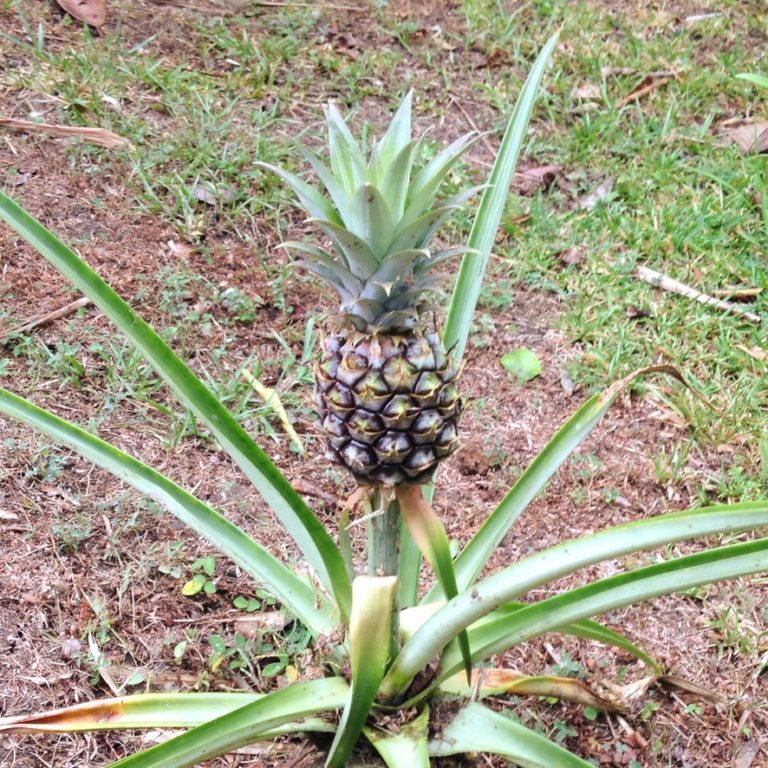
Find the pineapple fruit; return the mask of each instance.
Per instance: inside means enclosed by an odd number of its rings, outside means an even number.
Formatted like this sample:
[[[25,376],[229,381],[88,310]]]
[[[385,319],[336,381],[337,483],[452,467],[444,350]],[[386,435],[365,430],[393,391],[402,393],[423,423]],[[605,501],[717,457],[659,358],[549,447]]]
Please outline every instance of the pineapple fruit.
[[[306,243],[292,242],[283,244],[303,254],[299,264],[331,285],[341,298],[340,312],[326,323],[321,342],[322,357],[315,368],[316,400],[322,425],[328,437],[328,458],[346,467],[361,485],[394,486],[429,482],[438,463],[458,447],[457,423],[463,406],[455,383],[460,369],[442,343],[435,312],[428,303],[436,282],[431,270],[435,265],[466,250],[461,248],[434,250],[429,246],[434,233],[478,188],[474,187],[436,205],[435,196],[446,174],[475,138],[470,132],[447,146],[410,178],[423,140],[411,138],[411,92],[407,95],[382,138],[372,148],[368,161],[333,103],[326,108],[330,167],[312,153],[304,150],[328,197],[286,170],[263,164],[289,184],[312,221],[330,240],[332,252]]]

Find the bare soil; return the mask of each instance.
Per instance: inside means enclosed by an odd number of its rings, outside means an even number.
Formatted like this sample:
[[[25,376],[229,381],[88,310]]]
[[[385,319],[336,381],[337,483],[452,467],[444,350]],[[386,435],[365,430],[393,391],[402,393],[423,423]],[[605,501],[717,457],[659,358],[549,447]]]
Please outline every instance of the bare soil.
[[[285,683],[284,675],[259,679],[259,670],[275,658],[266,649],[253,677],[209,664],[209,635],[233,636],[244,616],[231,605],[235,595],[253,595],[253,588],[235,567],[219,559],[217,594],[193,598],[181,596],[183,580],[163,572],[164,565],[185,564],[209,552],[205,545],[115,480],[72,454],[59,452],[11,421],[0,423],[0,716],[42,710],[113,694],[106,678],[120,682],[139,671],[145,681],[129,689],[266,689]],[[514,700],[513,705],[524,720],[560,735],[569,748],[603,766],[768,767],[768,697],[754,655],[768,606],[765,589],[757,583],[738,582],[617,612],[604,618],[664,662],[670,672],[723,695],[725,704],[716,705],[680,690],[654,687],[633,716],[587,718],[576,705]],[[290,316],[275,308],[273,273],[233,234],[213,234],[204,254],[190,245],[180,257],[174,228],[134,212],[126,167],[104,164],[97,173],[67,157],[58,139],[4,133],[0,153],[0,180],[26,179],[12,190],[23,205],[69,242],[158,328],[169,327],[157,273],[179,264],[219,286],[236,286],[264,301],[255,321],[236,324],[213,323],[209,335],[172,339],[197,370],[211,370],[213,350],[226,346],[227,355],[218,372],[230,376],[254,349],[266,362],[262,380],[268,385],[283,381],[276,331],[300,354],[305,323],[332,299],[306,278],[296,277],[282,286]],[[578,348],[554,329],[560,308],[558,296],[515,288],[506,306],[487,310],[494,328],[482,331],[468,352],[462,387],[470,403],[462,422],[462,449],[440,474],[435,498],[451,537],[465,541],[554,432],[588,394],[570,387],[562,372]],[[660,481],[653,459],[687,438],[687,425],[661,402],[666,382],[661,380],[641,397],[626,395],[520,520],[491,565],[500,566],[541,547],[608,526],[694,505],[702,479],[717,473],[728,454],[705,448],[693,449],[678,480]],[[291,563],[297,555],[263,503],[210,439],[188,435],[169,448],[170,417],[138,399],[126,398],[98,422],[98,433],[189,487]],[[92,308],[36,329],[36,338],[54,353],[65,343],[82,345],[78,360],[86,371],[77,385],[64,387],[58,378],[33,376],[13,338],[1,347],[12,374],[3,384],[68,418],[88,425],[111,387],[109,366],[89,345],[109,339],[109,324]],[[100,766],[164,737],[160,734],[0,737],[1,768]],[[76,297],[60,276],[4,227],[0,235],[3,307],[17,323],[55,309]],[[550,637],[510,653],[506,663],[533,675],[574,659],[593,680],[641,679],[646,671],[634,660],[589,641]],[[188,8],[130,1],[110,8],[112,24],[122,17],[128,46],[156,32],[171,61],[194,62],[198,54],[187,33]],[[336,501],[353,490],[349,482],[320,462],[300,460],[278,428],[265,447],[330,527],[340,514]],[[218,766],[321,766],[320,752],[308,741],[287,741],[209,763]],[[358,15],[329,12],[327,42],[356,46],[389,44],[373,26],[363,33]],[[514,346],[532,347],[543,361],[543,376],[523,386],[511,381],[498,356]],[[396,12],[448,27],[461,24],[452,5],[412,1]],[[308,388],[292,388],[306,405],[296,412],[296,426],[314,458],[321,455],[321,441],[313,421]],[[259,250],[274,264],[286,257],[272,248],[278,237],[265,231]],[[11,115],[21,94],[0,88],[0,112]],[[43,14],[61,39],[79,34],[73,27],[55,27],[55,9]],[[627,564],[619,561],[591,569],[583,578],[605,575]],[[21,36],[16,15],[0,10],[0,22]],[[189,642],[181,663],[174,663],[173,648],[185,639]],[[169,396],[161,388],[152,398],[177,412]],[[485,118],[468,100],[465,107],[483,128]],[[676,3],[674,13],[695,12],[695,3]],[[6,49],[0,59],[12,67],[14,54]],[[317,105],[329,96],[318,81]],[[504,265],[494,264],[493,280],[501,279]],[[483,52],[469,51],[485,67]],[[466,764],[497,765],[479,758]],[[308,652],[297,663],[312,666]],[[174,554],[168,542],[182,542]]]

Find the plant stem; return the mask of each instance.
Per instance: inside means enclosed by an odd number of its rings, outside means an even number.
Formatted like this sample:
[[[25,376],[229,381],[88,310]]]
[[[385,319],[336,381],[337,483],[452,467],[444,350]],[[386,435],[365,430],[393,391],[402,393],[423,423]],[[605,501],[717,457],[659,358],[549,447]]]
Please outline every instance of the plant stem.
[[[375,490],[373,504],[373,513],[369,520],[368,531],[368,576],[384,576],[397,575],[398,571],[401,515],[398,500],[385,501],[380,490]]]
[[[400,504],[396,499],[386,500],[380,489],[376,489],[373,496],[373,512],[368,522],[368,576],[398,576],[399,564],[399,550],[401,526]],[[399,600],[395,599],[393,606],[390,645],[393,659],[398,649],[399,617]]]

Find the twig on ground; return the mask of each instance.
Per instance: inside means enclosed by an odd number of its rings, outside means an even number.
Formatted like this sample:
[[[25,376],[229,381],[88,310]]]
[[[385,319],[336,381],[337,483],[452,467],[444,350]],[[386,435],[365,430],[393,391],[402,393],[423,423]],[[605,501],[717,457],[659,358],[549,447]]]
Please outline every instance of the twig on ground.
[[[4,341],[13,334],[27,332],[61,318],[75,311],[80,308],[92,304],[91,298],[81,297],[57,309],[45,314],[26,321],[19,326],[2,332],[0,332],[0,343]]]
[[[463,115],[472,129],[476,132],[488,151],[492,156],[496,156],[496,151],[487,138],[487,133],[480,130],[471,116],[456,98],[451,97],[450,102],[456,106]]]
[[[316,3],[304,2],[292,2],[288,0],[284,2],[265,0],[255,0],[248,4],[255,7],[276,8],[315,8],[329,10],[341,10],[360,13],[369,11],[367,7],[320,2]],[[162,7],[171,7],[210,13],[222,16],[228,16],[236,14],[241,8],[237,7],[227,8],[225,4],[214,3],[207,5],[185,3],[178,0],[152,0],[153,4]]]
[[[121,147],[130,144],[128,140],[110,131],[101,128],[70,126],[35,122],[0,116],[0,126],[27,132],[43,132],[59,137],[79,137],[89,142],[109,149]]]
[[[334,507],[337,503],[336,497],[307,481],[299,479],[293,482],[294,489],[300,494],[320,499],[330,508]]]
[[[636,89],[616,102],[616,108],[620,109],[629,104],[638,101],[654,91],[664,86],[670,82],[670,77],[662,77],[657,79],[652,79],[646,84]]]
[[[700,303],[708,305],[736,315],[752,322],[761,323],[761,316],[744,310],[734,304],[703,293],[691,287],[642,265],[636,269],[637,277],[653,286],[694,300]]]
[[[617,714],[616,717],[618,723],[626,735],[628,742],[633,746],[640,749],[646,749],[648,746],[648,741],[624,719],[621,715]]]
[[[296,768],[307,759],[307,758],[316,753],[316,747],[310,743],[306,743],[295,759],[291,760],[286,766],[286,768]]]

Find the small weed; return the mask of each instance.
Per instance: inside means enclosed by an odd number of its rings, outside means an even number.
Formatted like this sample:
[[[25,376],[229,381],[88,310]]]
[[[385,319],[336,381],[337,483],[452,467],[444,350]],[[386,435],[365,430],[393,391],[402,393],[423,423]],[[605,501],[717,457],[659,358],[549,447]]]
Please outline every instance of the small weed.
[[[747,629],[744,625],[740,607],[733,605],[728,605],[720,611],[716,618],[707,623],[707,627],[711,630],[716,638],[718,657],[722,658],[728,650],[732,650],[742,656],[749,657],[757,651],[757,644],[758,638],[754,632]]]
[[[552,724],[554,741],[560,744],[570,738],[576,737],[578,733],[577,729],[571,724],[557,718]]]
[[[251,638],[236,632],[230,637],[219,634],[209,635],[208,642],[210,649],[208,665],[211,672],[216,673],[224,664],[229,671],[238,671],[256,684],[262,678],[275,677],[288,669],[294,657],[306,650],[311,640],[310,634],[305,628],[292,624],[288,631],[274,636],[266,632]]]
[[[256,596],[251,598],[241,595],[234,598],[233,603],[234,607],[246,613],[251,613],[268,608],[274,607],[276,603],[275,599],[266,592],[257,589]]]
[[[567,652],[563,651],[558,662],[551,667],[554,674],[559,676],[579,678],[585,676],[585,670],[581,663],[571,658]]]
[[[644,704],[640,716],[643,721],[649,721],[653,716],[660,708],[660,703],[656,701],[651,700],[647,700]]]
[[[214,577],[216,566],[216,559],[212,556],[207,556],[196,560],[191,564],[190,569],[194,575],[182,587],[182,593],[184,596],[191,597],[202,592],[206,595],[211,595],[217,592],[216,583]]]
[[[78,514],[72,519],[60,520],[52,526],[51,530],[56,540],[56,547],[59,554],[64,555],[69,555],[73,554],[79,550],[83,543],[90,539],[93,534],[92,521],[90,517],[84,514]]]

